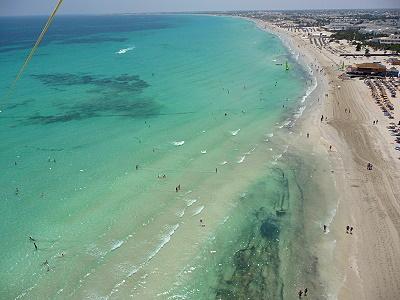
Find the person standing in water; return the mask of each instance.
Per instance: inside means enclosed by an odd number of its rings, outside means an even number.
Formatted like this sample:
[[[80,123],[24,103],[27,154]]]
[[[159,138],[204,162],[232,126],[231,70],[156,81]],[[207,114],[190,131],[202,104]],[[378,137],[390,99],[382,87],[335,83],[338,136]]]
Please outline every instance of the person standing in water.
[[[305,288],[304,292],[304,296],[307,296],[308,288]]]

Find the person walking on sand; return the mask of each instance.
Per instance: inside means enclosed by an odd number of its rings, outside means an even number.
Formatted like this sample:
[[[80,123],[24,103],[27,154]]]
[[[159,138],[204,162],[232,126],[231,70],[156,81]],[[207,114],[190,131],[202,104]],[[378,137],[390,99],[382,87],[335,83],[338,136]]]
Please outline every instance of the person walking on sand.
[[[329,149],[331,152],[332,149],[332,145],[330,145]]]
[[[308,288],[305,288],[304,292],[304,296],[307,296]]]
[[[354,227],[350,227],[350,234],[352,234],[353,228]]]
[[[327,225],[323,225],[323,229],[325,233],[327,229]]]
[[[346,227],[346,232],[348,235],[350,227],[348,224]]]
[[[298,293],[299,300],[300,298],[301,300],[302,296],[303,293],[301,289]]]
[[[309,138],[310,134],[308,132],[307,134],[307,138]]]

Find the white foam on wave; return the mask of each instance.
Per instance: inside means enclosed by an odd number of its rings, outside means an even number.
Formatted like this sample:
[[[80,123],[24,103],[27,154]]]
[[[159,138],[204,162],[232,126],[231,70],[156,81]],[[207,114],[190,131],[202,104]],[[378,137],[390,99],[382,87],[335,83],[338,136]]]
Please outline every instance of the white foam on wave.
[[[237,162],[238,163],[243,163],[246,157],[245,155],[241,157],[240,158]]]
[[[127,53],[127,52],[132,50],[136,48],[134,46],[132,47],[125,48],[118,50],[120,51],[115,52],[115,54],[123,54]]]
[[[185,213],[185,209],[181,209],[183,210],[177,212],[176,215],[180,218],[182,218],[183,217]]]
[[[162,236],[161,241],[161,243],[157,246],[155,250],[152,251],[148,257],[146,262],[148,262],[153,258],[154,258],[157,253],[170,241],[172,236],[176,231],[179,227],[179,224],[177,224],[173,226],[172,227],[166,234]]]
[[[249,150],[249,151],[245,153],[245,155],[249,155],[253,152],[255,151],[256,147],[253,147],[253,148]]]
[[[231,131],[231,135],[234,136],[235,136],[239,133],[241,129],[236,129],[238,130]]]
[[[124,242],[125,241],[119,240],[118,240],[114,242],[110,250],[111,251],[113,251],[121,247]]]
[[[202,154],[206,154],[207,152],[207,150],[202,150],[201,152]]]
[[[168,244],[171,239],[171,238],[176,231],[179,227],[179,224],[174,224],[168,232],[161,237],[161,241],[160,244],[158,244],[154,250],[150,252],[146,259],[138,266],[132,266],[132,268],[129,272],[126,278],[114,285],[114,286],[108,295],[107,299],[112,295],[117,292],[118,292],[119,287],[126,283],[126,279],[132,276],[138,272],[140,270],[156,256],[166,244]]]
[[[229,163],[226,161],[224,161],[219,164],[221,165],[225,165]]]
[[[274,136],[274,134],[272,133],[268,133],[270,134],[266,134],[265,136],[270,138]]]
[[[299,107],[298,111],[294,114],[294,117],[297,119],[301,117],[303,113],[306,108],[306,105]]]
[[[196,201],[197,203],[197,199],[188,199],[187,201],[186,199],[187,207],[189,207],[195,203]]]
[[[184,145],[185,141],[175,141],[171,143],[175,146],[180,146]]]
[[[199,214],[203,211],[204,207],[204,205],[196,209],[192,215],[193,216],[195,216]]]
[[[305,95],[302,98],[301,103],[304,103],[310,94],[317,88],[318,84],[316,79],[314,77],[313,82],[313,84],[307,88]]]

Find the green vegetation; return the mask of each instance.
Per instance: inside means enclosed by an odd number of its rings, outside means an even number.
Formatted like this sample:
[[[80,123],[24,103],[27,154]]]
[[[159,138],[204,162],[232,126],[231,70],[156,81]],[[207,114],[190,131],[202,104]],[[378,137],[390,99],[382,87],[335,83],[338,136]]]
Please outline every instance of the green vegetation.
[[[351,40],[355,40],[363,42],[370,39],[378,37],[386,36],[387,35],[379,34],[365,33],[361,33],[357,30],[350,29],[350,30],[339,31],[333,34],[331,37],[337,39],[342,40],[340,39]]]
[[[349,41],[353,41],[351,45],[356,45],[356,51],[361,51],[362,45],[367,45],[371,47],[375,50],[385,50],[393,52],[400,53],[400,45],[386,45],[375,42],[368,41],[373,38],[388,36],[384,34],[361,33],[357,30],[346,30],[344,31],[339,31],[333,34],[331,37],[337,40],[342,40],[344,39]]]

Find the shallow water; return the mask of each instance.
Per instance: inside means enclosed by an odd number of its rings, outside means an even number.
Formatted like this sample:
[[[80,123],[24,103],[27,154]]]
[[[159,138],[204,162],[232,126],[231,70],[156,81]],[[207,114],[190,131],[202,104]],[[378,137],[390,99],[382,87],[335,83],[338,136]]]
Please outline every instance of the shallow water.
[[[0,298],[125,298],[129,296],[149,299],[185,296],[195,298],[242,298],[249,293],[255,297],[280,298],[285,292],[285,283],[295,281],[284,269],[282,250],[297,242],[286,230],[292,226],[302,228],[299,215],[289,210],[301,200],[293,169],[297,165],[287,161],[288,130],[282,126],[288,118],[295,118],[305,90],[306,73],[293,62],[289,73],[275,63],[292,58],[277,38],[259,30],[249,21],[229,18],[202,16],[82,16],[58,18],[11,98],[1,104],[0,131],[0,208],[2,216],[0,227],[2,233],[0,289]],[[43,23],[43,18],[1,18],[0,31],[1,95],[6,90]],[[27,236],[35,237],[38,247],[37,252]],[[276,209],[291,213],[277,217]],[[178,193],[174,189],[180,184],[182,188]]]

